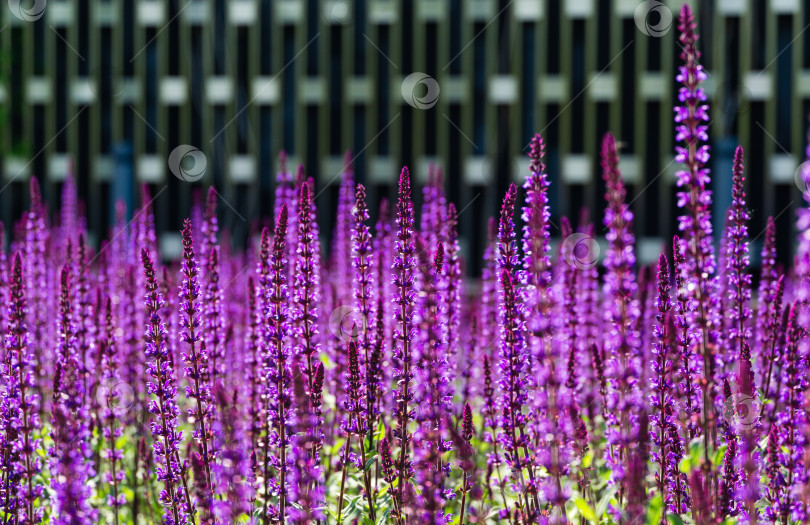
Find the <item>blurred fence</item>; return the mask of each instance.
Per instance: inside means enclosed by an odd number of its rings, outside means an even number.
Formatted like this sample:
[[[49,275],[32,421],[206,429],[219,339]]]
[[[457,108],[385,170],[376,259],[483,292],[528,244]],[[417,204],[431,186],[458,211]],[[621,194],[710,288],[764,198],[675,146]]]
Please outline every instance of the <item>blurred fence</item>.
[[[3,110],[0,216],[8,225],[27,206],[27,178],[34,173],[42,179],[48,203],[53,207],[72,158],[91,230],[97,238],[107,232],[117,196],[133,206],[138,182],[150,184],[160,232],[174,232],[188,213],[194,187],[215,183],[222,197],[222,222],[243,239],[257,217],[270,215],[277,153],[282,148],[316,180],[321,221],[332,216],[344,149],[356,152],[356,177],[368,185],[372,208],[383,195],[391,195],[400,166],[408,164],[417,178],[423,179],[431,162],[442,166],[450,198],[458,204],[465,250],[477,261],[482,251],[486,217],[494,213],[509,180],[519,181],[526,172],[525,146],[533,132],[542,130],[547,143],[554,223],[561,214],[578,216],[584,206],[601,222],[603,186],[597,156],[601,134],[611,129],[622,143],[622,168],[637,219],[640,259],[650,262],[673,231],[675,217],[672,107],[676,98],[677,34],[674,17],[680,4],[618,0],[352,0],[22,0],[10,0],[2,11],[0,100]],[[746,147],[753,238],[764,228],[766,215],[778,215],[780,244],[787,248],[800,195],[793,176],[803,157],[810,93],[810,0],[720,0],[695,3],[711,99],[716,199],[723,209],[730,198],[730,156],[736,142]],[[179,144],[199,148],[208,166],[203,177],[194,184],[174,178],[166,161]]]

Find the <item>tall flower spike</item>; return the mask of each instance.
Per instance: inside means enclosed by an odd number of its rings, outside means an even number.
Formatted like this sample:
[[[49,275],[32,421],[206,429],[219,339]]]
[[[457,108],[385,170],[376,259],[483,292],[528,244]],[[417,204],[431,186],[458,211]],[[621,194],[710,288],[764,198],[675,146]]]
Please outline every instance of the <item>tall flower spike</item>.
[[[323,505],[324,497],[321,467],[318,458],[317,450],[319,437],[311,429],[321,427],[320,417],[313,405],[313,397],[307,390],[303,381],[294,381],[294,392],[297,408],[296,429],[292,451],[294,458],[293,480],[290,485],[292,494],[298,505],[292,508],[290,514],[292,523],[308,524],[316,522],[324,517],[321,509]],[[306,375],[306,370],[302,370],[302,375]]]
[[[188,492],[181,484],[181,465],[179,461],[179,448],[182,441],[182,432],[178,430],[177,417],[180,411],[176,401],[175,373],[170,363],[166,329],[159,313],[165,303],[159,293],[154,266],[148,251],[144,248],[141,253],[146,285],[145,303],[148,320],[146,340],[147,373],[152,379],[148,384],[148,390],[154,397],[149,404],[148,410],[156,418],[150,423],[154,440],[153,449],[157,464],[157,479],[164,484],[164,490],[160,492],[159,501],[164,507],[164,522],[168,525],[183,525],[187,522],[191,509],[187,507]]]
[[[421,520],[427,522],[446,517],[445,508],[448,499],[452,499],[455,495],[445,489],[446,479],[450,472],[450,465],[443,456],[450,448],[447,414],[452,413],[451,399],[452,395],[448,378],[449,366],[444,326],[445,297],[443,288],[446,284],[444,269],[445,252],[443,243],[439,242],[431,258],[426,249],[420,250],[424,255],[420,261],[421,291],[418,303],[421,320],[421,332],[418,341],[420,366],[417,374],[416,389],[419,408],[416,418],[418,424],[415,449],[417,470],[416,483],[429,488],[423,491],[418,502],[421,513]]]
[[[373,445],[373,431],[376,427],[381,411],[379,406],[382,401],[383,393],[383,381],[386,340],[384,312],[382,298],[377,300],[374,341],[371,354],[366,367],[366,382],[365,386],[367,394],[367,412],[368,426],[371,431],[370,437]]]
[[[462,430],[462,436],[465,441],[469,442],[472,438],[474,434],[474,429],[473,425],[472,412],[469,403],[466,403],[464,409],[463,415]]]
[[[691,500],[688,489],[689,485],[686,473],[681,472],[680,468],[681,462],[684,457],[684,450],[683,441],[678,432],[678,426],[674,423],[670,423],[667,429],[668,445],[667,443],[668,455],[667,465],[669,470],[670,492],[670,501],[669,510],[675,514],[678,515],[688,512],[691,506]]]
[[[601,161],[606,188],[607,205],[603,222],[608,229],[607,237],[609,245],[604,262],[606,270],[603,292],[607,302],[604,315],[609,329],[604,345],[608,369],[606,374],[612,386],[612,391],[608,398],[608,422],[613,431],[608,434],[608,442],[619,451],[618,455],[627,457],[628,453],[622,452],[634,443],[633,429],[636,425],[634,419],[641,404],[639,382],[643,369],[641,364],[644,360],[640,345],[637,323],[641,316],[638,300],[636,299],[637,287],[634,270],[635,266],[633,224],[633,214],[625,201],[626,193],[619,169],[619,160],[615,138],[608,132],[603,138],[601,150]],[[624,481],[625,490],[631,489],[625,484],[631,482],[629,478]]]
[[[748,231],[746,222],[749,218],[745,200],[743,164],[743,150],[738,146],[734,154],[733,173],[732,205],[729,214],[729,239],[726,258],[727,270],[730,288],[729,293],[732,308],[729,313],[730,329],[729,338],[733,343],[733,349],[737,352],[737,356],[742,353],[743,347],[750,337],[750,331],[747,327],[746,322],[751,316],[749,305],[750,295],[751,277],[747,272],[749,263],[748,244]]]
[[[709,159],[709,146],[704,143],[708,140],[708,126],[701,123],[709,121],[708,106],[703,104],[707,98],[700,84],[706,79],[706,74],[698,61],[701,53],[696,48],[698,37],[695,32],[696,26],[690,6],[685,3],[681,10],[678,27],[681,33],[679,39],[682,47],[681,58],[684,63],[679,69],[677,80],[683,85],[679,90],[678,100],[684,105],[675,107],[676,139],[685,145],[676,147],[676,160],[684,165],[684,170],[678,172],[678,186],[686,189],[678,193],[678,206],[685,208],[688,214],[680,217],[680,229],[686,232],[685,242],[688,247],[688,252],[695,259],[689,264],[696,265],[697,270],[711,274],[714,270],[714,257],[711,246],[711,193],[705,189],[709,183],[709,170],[705,167]]]
[[[679,229],[684,232],[683,249],[687,256],[682,269],[689,281],[690,296],[695,302],[695,311],[692,316],[699,332],[697,343],[703,362],[703,415],[702,424],[705,437],[703,460],[707,465],[710,461],[708,439],[715,425],[715,356],[713,350],[716,337],[711,303],[712,287],[710,276],[715,273],[716,265],[712,242],[711,205],[711,192],[707,189],[710,179],[707,164],[709,160],[708,129],[709,113],[705,94],[700,84],[706,79],[706,74],[698,61],[700,54],[697,48],[696,24],[691,9],[687,3],[681,9],[679,23],[682,65],[676,78],[682,85],[677,96],[682,105],[675,107],[676,140],[683,144],[676,147],[676,161],[683,165],[683,169],[677,172],[678,198],[678,207],[684,208],[685,214],[679,217]]]
[[[380,453],[383,476],[386,481],[391,485],[396,479],[396,475],[388,438],[384,437],[380,443]]]
[[[512,274],[517,266],[517,248],[515,242],[514,213],[517,195],[517,189],[514,184],[510,184],[502,204],[498,232],[498,268],[501,272],[506,271]]]
[[[794,261],[794,271],[798,282],[803,283],[796,292],[797,299],[805,302],[810,301],[810,190],[806,189],[810,184],[810,127],[808,127],[805,160],[799,167],[802,171],[799,175],[799,181],[805,189],[801,193],[806,205],[797,210],[798,216],[796,226],[798,244]],[[807,323],[806,314],[801,321]]]
[[[363,410],[363,404],[361,400],[363,396],[361,373],[360,368],[359,344],[354,336],[348,345],[348,365],[345,378],[346,384],[346,398],[343,404],[349,419],[344,422],[345,432],[352,434],[360,434],[362,423],[358,420]],[[352,332],[357,329],[356,325]]]
[[[262,404],[261,454],[258,459],[261,463],[261,475],[262,481],[261,498],[263,503],[262,514],[262,524],[266,525],[269,521],[271,512],[276,513],[270,501],[272,491],[270,438],[271,434],[270,421],[271,408],[270,404],[269,387],[267,383],[268,368],[272,363],[272,352],[267,346],[267,340],[270,334],[270,328],[267,317],[270,307],[270,298],[272,289],[271,272],[271,233],[266,227],[262,230],[256,271],[258,283],[257,298],[257,308],[261,322],[260,331],[262,340],[261,345],[262,352],[261,379],[260,383]]]
[[[90,458],[92,454],[90,447],[91,434],[87,426],[89,415],[84,399],[84,379],[77,345],[73,306],[74,299],[70,281],[72,270],[68,264],[61,269],[61,288],[59,321],[60,329],[60,340],[52,412],[52,435],[54,443],[50,450],[52,479],[51,486],[55,495],[55,525],[89,525],[97,521],[97,514],[90,504],[92,492],[87,482],[95,475]]]
[[[497,242],[498,224],[495,218],[490,217],[488,221],[487,234],[487,242],[483,257],[484,262],[481,275],[481,294],[479,319],[481,330],[482,351],[494,360],[497,354],[500,331],[498,324],[498,278],[497,274],[498,246]]]
[[[219,284],[220,266],[220,247],[212,244],[206,261],[204,304],[203,308],[205,320],[204,340],[208,349],[210,364],[209,370],[211,387],[224,382],[226,373],[225,332],[223,313],[223,295]]]
[[[5,250],[6,242],[5,224],[0,220],[0,301],[7,301],[8,295],[8,290],[10,278],[10,268],[8,264],[7,254]],[[0,308],[0,334],[5,334],[7,329],[7,312],[4,308]]]
[[[346,478],[350,461],[352,437],[356,435],[361,437],[360,449],[363,454],[363,461],[358,466],[365,466],[365,446],[362,441],[362,437],[365,433],[365,420],[363,416],[364,409],[362,400],[364,395],[362,388],[363,384],[361,377],[359,351],[359,344],[357,340],[357,325],[352,328],[352,338],[348,345],[348,363],[345,380],[345,394],[346,398],[343,402],[343,406],[346,416],[341,426],[347,437],[342,460],[342,472],[337,517],[337,523],[342,523],[343,503]],[[370,509],[374,509],[371,500],[369,479],[364,469],[363,478],[367,493],[367,499]]]
[[[755,419],[751,424],[739,426],[740,442],[740,482],[737,491],[737,497],[744,506],[748,517],[752,519],[756,518],[759,511],[755,505],[760,497],[758,465],[758,455],[759,424]],[[743,346],[743,350],[739,358],[739,369],[740,399],[753,401],[756,394],[754,387],[754,374],[751,362],[750,345],[746,342]],[[752,406],[748,410],[756,410],[756,407]],[[758,418],[759,414],[753,414]]]
[[[765,496],[768,504],[764,510],[765,518],[775,523],[784,515],[790,512],[784,493],[785,480],[781,470],[780,453],[780,440],[779,431],[776,425],[772,425],[768,437],[765,461],[765,471],[769,480],[767,490]]]
[[[274,448],[271,458],[267,465],[274,465],[278,499],[278,507],[271,510],[265,500],[264,520],[276,514],[281,521],[286,520],[288,504],[288,449],[290,444],[292,415],[292,376],[289,358],[289,317],[288,304],[289,294],[286,282],[287,271],[286,246],[287,224],[288,215],[286,205],[282,205],[274,230],[270,260],[268,309],[265,322],[267,354],[265,358],[266,381],[269,404],[269,418],[273,431],[267,439]]]
[[[394,393],[396,426],[394,433],[399,445],[399,456],[395,463],[397,486],[393,491],[394,507],[395,516],[400,523],[404,523],[403,506],[409,481],[413,475],[410,453],[411,437],[409,426],[413,414],[409,406],[414,396],[411,386],[414,374],[412,367],[412,345],[416,338],[415,329],[413,322],[415,294],[414,279],[414,269],[416,265],[413,226],[414,228],[414,215],[411,197],[410,176],[407,167],[403,167],[399,179],[397,211],[397,238],[393,269],[396,292],[393,301],[395,326],[394,331],[395,348],[394,357],[396,364],[395,379],[398,386]]]
[[[296,341],[298,345],[296,356],[303,357],[301,367],[305,381],[304,395],[308,398],[305,404],[297,403],[303,412],[294,419],[299,424],[306,424],[306,437],[298,437],[299,447],[304,444],[305,450],[293,448],[298,478],[297,484],[290,484],[300,497],[302,479],[306,484],[307,501],[314,508],[322,504],[323,490],[319,464],[320,458],[319,451],[323,441],[323,420],[321,408],[323,381],[323,364],[318,361],[321,351],[318,317],[322,307],[321,272],[321,256],[316,215],[311,190],[314,183],[311,179],[302,182],[299,194],[297,215],[298,219],[298,245],[295,262],[293,298]],[[309,510],[301,514],[292,513],[291,517],[320,515],[319,511]],[[300,394],[297,389],[299,381],[294,381],[294,392],[297,399]]]
[[[768,337],[768,346],[762,349],[762,369],[761,373],[762,381],[762,389],[766,396],[774,396],[771,391],[771,383],[773,371],[780,352],[780,341],[779,326],[783,300],[785,283],[785,275],[780,275],[776,283],[776,289],[773,302],[768,313],[768,323],[766,330]]]
[[[249,409],[251,420],[250,430],[251,449],[254,453],[258,446],[258,442],[261,436],[262,426],[261,421],[264,416],[261,404],[261,399],[264,392],[261,368],[262,364],[261,353],[261,318],[264,314],[259,312],[257,305],[259,292],[253,276],[250,276],[247,283],[247,304],[247,313],[249,322],[245,338],[247,373],[247,378],[250,386],[249,401]]]
[[[718,505],[718,518],[725,518],[733,516],[738,513],[736,497],[736,489],[739,475],[737,471],[736,464],[738,457],[738,440],[728,421],[724,421],[724,435],[727,447],[723,465],[722,479],[720,485],[720,491]]]
[[[551,214],[549,204],[548,190],[550,185],[543,161],[545,145],[539,132],[530,141],[530,172],[525,181],[523,187],[526,192],[525,205],[522,210],[523,228],[523,274],[526,288],[527,314],[526,322],[529,333],[539,335],[529,338],[530,352],[539,360],[543,349],[546,344],[541,345],[541,339],[550,337],[553,326],[551,312],[553,297],[549,290],[552,279],[550,251],[550,234]]]
[[[2,377],[4,385],[0,402],[0,424],[3,437],[2,441],[0,471],[2,475],[2,508],[11,514],[33,523],[40,523],[44,509],[35,509],[34,503],[43,494],[43,489],[34,476],[42,470],[38,452],[42,443],[36,436],[40,434],[39,400],[31,364],[33,360],[29,346],[27,318],[26,289],[21,255],[18,251],[13,258],[8,303],[8,325],[5,337]]]
[[[681,380],[678,389],[681,403],[684,408],[684,413],[682,417],[688,430],[688,436],[690,440],[696,436],[698,432],[697,418],[700,412],[700,396],[698,390],[698,370],[693,348],[693,342],[695,338],[695,332],[691,314],[693,307],[689,297],[689,291],[687,287],[687,280],[683,271],[684,257],[680,240],[676,234],[673,239],[672,247],[673,251],[673,273],[676,292],[676,300],[673,305],[675,325],[677,332],[675,337],[678,348],[678,355],[681,368],[679,376]]]
[[[668,263],[665,254],[660,254],[658,264],[658,296],[656,302],[657,309],[656,322],[654,328],[652,392],[650,396],[650,405],[653,409],[650,418],[655,428],[651,439],[659,450],[653,453],[653,459],[659,463],[660,468],[656,475],[658,490],[668,507],[673,505],[673,495],[677,494],[676,480],[669,477],[670,470],[668,466],[669,454],[667,449],[669,442],[667,435],[668,428],[673,424],[674,405],[671,397],[672,391],[671,377],[673,364],[670,354],[671,336],[668,332],[671,307],[669,292],[670,282]]]
[[[754,349],[758,359],[759,368],[757,372],[764,377],[763,371],[765,362],[766,352],[770,345],[770,335],[768,329],[771,307],[775,299],[778,274],[776,270],[776,228],[773,216],[768,216],[760,259],[761,263],[760,275],[756,306],[755,341]]]
[[[784,524],[792,520],[800,521],[803,517],[797,507],[797,497],[800,488],[807,480],[805,470],[806,466],[802,462],[802,445],[806,438],[801,431],[808,416],[803,412],[804,394],[807,389],[807,369],[806,358],[800,349],[802,342],[807,336],[805,327],[799,324],[797,306],[794,302],[790,309],[786,334],[786,343],[784,359],[784,388],[781,398],[784,408],[780,413],[778,422],[781,433],[783,452],[781,459],[785,472],[784,506],[781,510],[781,519]]]
[[[637,289],[634,274],[635,258],[634,254],[633,215],[625,201],[626,192],[618,166],[618,154],[615,140],[612,134],[607,133],[603,139],[601,153],[601,160],[606,188],[607,207],[605,211],[604,223],[607,228],[609,245],[604,262],[607,271],[605,279],[604,292],[609,299],[605,315],[611,331],[606,340],[606,350],[611,359],[612,365],[609,375],[614,383],[614,388],[621,393],[621,397],[613,399],[618,403],[610,408],[622,410],[633,402],[632,391],[636,388],[634,382],[639,376],[639,339],[635,329],[636,323],[640,316],[638,303],[634,299]]]
[[[27,215],[25,224],[24,265],[25,287],[27,291],[28,303],[31,312],[43,312],[49,302],[47,295],[47,281],[46,254],[49,237],[39,184],[37,177],[30,177],[30,209]],[[36,315],[31,321],[30,340],[26,343],[30,345],[31,363],[34,368],[33,374],[36,381],[42,382],[37,385],[40,391],[47,391],[50,386],[47,382],[53,373],[53,364],[57,361],[53,350],[54,346],[47,317],[43,315]]]
[[[105,321],[103,330],[99,343],[99,351],[101,358],[101,384],[107,387],[111,387],[102,403],[101,419],[102,433],[105,442],[102,457],[109,462],[109,470],[105,476],[105,482],[109,484],[111,489],[107,498],[107,506],[113,510],[114,525],[119,525],[119,509],[127,503],[127,496],[121,485],[125,482],[126,474],[123,463],[124,457],[124,451],[118,448],[117,441],[123,434],[124,429],[118,417],[121,411],[125,409],[127,401],[123,392],[116,391],[116,387],[122,384],[118,371],[120,364],[116,334],[117,326],[112,309],[111,298],[107,297],[105,301],[104,314]]]
[[[443,294],[445,307],[442,321],[445,331],[444,338],[448,363],[445,375],[450,385],[456,383],[457,372],[461,369],[460,390],[468,389],[471,377],[475,367],[458,367],[461,350],[462,333],[461,326],[465,295],[464,274],[458,231],[458,213],[454,204],[450,203],[447,207],[447,215],[445,231],[445,268],[440,277],[444,282],[439,284],[439,289]],[[473,354],[468,356],[471,360],[475,360],[477,356]],[[462,395],[462,402],[466,398]]]
[[[198,279],[198,268],[194,250],[191,220],[187,219],[183,223],[182,238],[183,247],[181,269],[182,282],[179,289],[180,305],[180,323],[182,330],[181,339],[189,349],[181,355],[186,366],[185,371],[188,381],[186,388],[186,398],[192,402],[193,406],[188,412],[189,418],[194,424],[193,436],[201,452],[202,473],[204,474],[203,514],[200,518],[203,522],[213,516],[213,482],[211,469],[213,462],[213,432],[212,427],[214,410],[208,366],[208,359],[205,342],[200,334],[201,320],[199,300],[200,290]],[[215,246],[211,254],[216,251]]]
[[[80,379],[82,384],[82,389],[85,396],[89,396],[93,386],[88,363],[93,361],[95,333],[96,328],[93,323],[90,290],[88,282],[88,249],[85,236],[82,232],[78,237],[77,256],[76,267],[73,273],[76,284],[75,296],[77,305],[76,317],[74,322]]]
[[[500,363],[501,378],[500,382],[502,417],[500,426],[502,430],[499,436],[500,441],[506,452],[507,460],[513,471],[513,482],[520,492],[519,499],[523,498],[521,505],[526,512],[531,512],[530,507],[539,508],[539,502],[534,486],[534,468],[532,460],[524,446],[526,419],[523,409],[528,399],[526,387],[524,319],[520,292],[516,285],[517,254],[513,219],[517,190],[514,184],[510,184],[501,209],[498,250],[499,254],[498,262],[500,289],[500,305],[499,320],[501,328]],[[528,470],[529,482],[527,486],[523,468]]]
[[[474,433],[472,411],[469,403],[465,403],[462,418],[462,438],[465,442],[466,451],[460,455],[472,455],[473,451],[470,443]],[[462,495],[460,517],[459,523],[464,524],[464,519],[466,496],[470,492],[471,488],[468,482],[468,473],[469,467],[464,468],[464,479],[462,485]]]
[[[354,302],[360,322],[359,331],[359,338],[360,352],[364,365],[368,368],[372,346],[371,323],[372,318],[373,292],[372,286],[373,272],[372,244],[370,232],[366,222],[368,218],[365,188],[362,184],[358,184],[355,191],[355,204],[352,210],[353,225],[352,230],[352,265],[354,269]],[[369,413],[368,409],[370,392],[366,392],[365,406],[367,415]],[[366,377],[370,371],[366,369]]]
[[[296,316],[297,334],[300,346],[299,351],[305,359],[305,372],[308,382],[307,391],[311,392],[314,379],[315,366],[320,350],[318,323],[317,321],[321,299],[320,245],[317,236],[317,227],[314,206],[312,199],[310,181],[305,181],[301,186],[298,204],[298,252],[295,259],[295,286],[293,292],[293,298],[296,305]]]

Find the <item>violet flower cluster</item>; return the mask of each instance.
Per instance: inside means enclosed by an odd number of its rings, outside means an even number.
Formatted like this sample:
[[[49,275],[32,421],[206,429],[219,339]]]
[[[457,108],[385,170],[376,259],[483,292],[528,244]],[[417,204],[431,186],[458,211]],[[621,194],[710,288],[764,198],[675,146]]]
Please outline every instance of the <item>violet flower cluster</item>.
[[[92,244],[72,177],[63,184],[61,211],[51,216],[32,178],[30,209],[0,244],[0,331],[0,518],[3,524],[225,525],[446,524],[803,524],[810,520],[810,398],[808,394],[810,266],[810,210],[800,209],[795,265],[785,268],[776,243],[778,219],[767,218],[758,270],[749,252],[760,239],[751,235],[742,147],[737,149],[731,171],[732,197],[724,232],[712,232],[707,109],[694,15],[684,6],[678,23],[683,63],[675,112],[680,216],[678,235],[662,243],[655,265],[637,255],[632,189],[622,177],[620,141],[606,133],[600,146],[606,205],[603,216],[552,216],[553,174],[544,164],[546,144],[539,134],[530,139],[526,180],[507,188],[498,217],[490,218],[482,254],[469,253],[464,209],[449,201],[440,168],[431,167],[421,191],[416,191],[407,167],[399,175],[395,200],[372,204],[369,197],[382,191],[356,181],[347,155],[333,218],[317,215],[331,204],[300,166],[292,171],[281,154],[271,228],[255,227],[250,245],[240,250],[220,225],[216,190],[195,197],[189,219],[180,224],[182,251],[176,262],[160,249],[148,187],[135,211],[120,205],[109,239]],[[479,277],[467,271],[472,257],[484,260]]]

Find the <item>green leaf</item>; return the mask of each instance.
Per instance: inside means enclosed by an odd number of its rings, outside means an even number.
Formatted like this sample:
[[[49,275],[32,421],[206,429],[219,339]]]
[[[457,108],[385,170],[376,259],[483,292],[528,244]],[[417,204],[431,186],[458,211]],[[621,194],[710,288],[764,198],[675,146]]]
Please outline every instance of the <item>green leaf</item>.
[[[701,449],[701,441],[697,438],[690,443],[689,457],[692,465],[697,465],[700,463]]]
[[[342,447],[344,446],[346,441],[345,438],[339,438],[337,439],[336,439],[334,444],[331,449],[330,453],[333,455],[341,451]]]
[[[422,493],[420,485],[417,482],[414,478],[410,478],[408,481],[412,486],[414,490],[417,495],[421,495]]]
[[[671,525],[685,525],[685,523],[679,515],[675,514],[668,514],[667,519]]]
[[[389,516],[390,516],[391,509],[386,509],[381,515],[379,519],[378,520],[377,525],[382,525],[387,524]]]
[[[662,496],[658,494],[651,499],[648,509],[646,521],[647,525],[660,525],[664,512],[664,505]]]
[[[713,465],[716,467],[720,466],[724,460],[727,448],[727,445],[721,445],[715,453],[713,459]]]
[[[355,496],[357,497],[350,498],[344,514],[344,516],[348,516],[354,513],[360,499],[360,496]]]
[[[368,458],[364,467],[364,471],[368,471],[370,468],[374,463],[377,457],[377,455],[375,454]]]
[[[597,521],[596,515],[594,511],[583,497],[577,494],[572,496],[572,500],[584,518],[592,522],[596,523]]]
[[[679,470],[681,473],[688,474],[691,472],[692,468],[691,462],[690,458],[686,457],[680,462],[679,466]]]
[[[593,456],[593,451],[589,449],[589,450],[582,459],[582,466],[584,469],[588,469],[591,465],[593,461],[594,455]]]
[[[608,505],[613,498],[615,494],[618,490],[619,486],[615,484],[610,485],[606,488],[604,493],[598,502],[596,508],[596,514],[600,519],[606,513]]]

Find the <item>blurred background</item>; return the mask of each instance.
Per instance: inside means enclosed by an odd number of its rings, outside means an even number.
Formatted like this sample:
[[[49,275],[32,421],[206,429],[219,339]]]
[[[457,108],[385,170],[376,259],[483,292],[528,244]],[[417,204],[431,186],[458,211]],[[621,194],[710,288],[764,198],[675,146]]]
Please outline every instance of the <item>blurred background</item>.
[[[129,214],[139,201],[139,185],[149,184],[165,256],[180,255],[178,228],[200,190],[214,184],[220,196],[220,223],[234,232],[233,243],[243,243],[271,213],[279,150],[286,150],[292,169],[300,162],[316,182],[321,232],[329,236],[345,150],[354,151],[355,179],[367,185],[372,211],[383,196],[393,197],[400,166],[408,164],[417,183],[424,181],[430,164],[441,166],[449,198],[458,205],[464,252],[476,272],[485,242],[487,217],[496,213],[509,181],[521,181],[528,169],[527,142],[539,130],[546,140],[554,225],[562,214],[577,218],[584,210],[601,225],[604,188],[597,154],[601,137],[609,129],[622,141],[621,166],[635,214],[639,260],[650,263],[675,231],[673,104],[678,53],[676,19],[681,2],[618,0],[12,0],[0,8],[0,217],[8,227],[18,219],[28,204],[28,178],[37,175],[52,212],[58,205],[61,186],[69,172],[74,172],[94,243],[107,235],[115,215],[115,200],[124,200]],[[756,262],[767,215],[777,216],[781,259],[790,260],[796,208],[804,203],[794,175],[805,154],[810,94],[810,0],[719,0],[695,3],[710,101],[715,230],[719,232],[730,197],[732,149],[738,142],[745,150]]]

